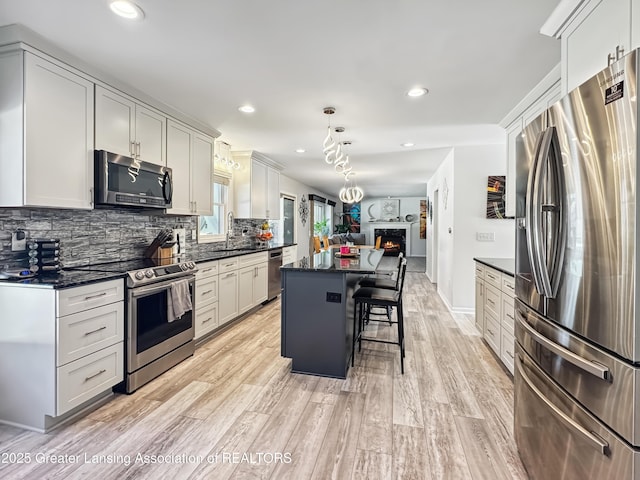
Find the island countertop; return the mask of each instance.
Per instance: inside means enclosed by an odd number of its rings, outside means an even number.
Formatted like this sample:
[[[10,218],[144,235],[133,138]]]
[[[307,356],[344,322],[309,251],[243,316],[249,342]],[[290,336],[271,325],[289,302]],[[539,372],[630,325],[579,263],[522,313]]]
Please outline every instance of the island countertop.
[[[287,271],[296,271],[334,273],[339,273],[370,274],[375,273],[377,267],[384,254],[384,250],[368,249],[359,249],[359,254],[354,257],[342,257],[337,249],[331,249],[327,251],[322,251],[309,257],[305,257],[292,263],[282,266],[280,270]]]

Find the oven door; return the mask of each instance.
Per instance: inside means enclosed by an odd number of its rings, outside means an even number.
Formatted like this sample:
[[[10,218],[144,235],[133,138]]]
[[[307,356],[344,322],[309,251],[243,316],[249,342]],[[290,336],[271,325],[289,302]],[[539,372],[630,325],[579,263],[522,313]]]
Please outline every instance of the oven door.
[[[127,342],[127,372],[131,373],[188,342],[194,338],[194,317],[193,310],[187,311],[180,318],[171,321],[168,311],[168,305],[171,285],[178,280],[172,280],[139,287],[130,288],[128,292]],[[193,303],[195,276],[191,275],[185,278],[189,281],[189,292]]]

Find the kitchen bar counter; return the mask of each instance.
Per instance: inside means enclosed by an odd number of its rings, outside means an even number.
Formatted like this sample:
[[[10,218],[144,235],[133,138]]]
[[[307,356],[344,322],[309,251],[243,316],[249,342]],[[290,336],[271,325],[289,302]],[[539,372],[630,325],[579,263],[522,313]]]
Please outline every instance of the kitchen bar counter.
[[[474,260],[497,270],[501,272],[511,276],[515,276],[515,258],[474,258]]]
[[[330,250],[307,257],[282,267],[281,332],[281,355],[292,359],[292,372],[301,373],[337,378],[346,378],[352,348],[354,303],[351,297],[359,279],[366,274],[374,273],[384,254],[383,250],[363,249],[359,257],[351,258],[336,257],[336,250]]]

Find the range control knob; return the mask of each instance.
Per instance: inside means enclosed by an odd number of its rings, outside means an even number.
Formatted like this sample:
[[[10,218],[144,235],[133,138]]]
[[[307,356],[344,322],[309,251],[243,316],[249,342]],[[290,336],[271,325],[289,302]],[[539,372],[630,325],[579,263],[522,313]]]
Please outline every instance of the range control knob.
[[[188,269],[188,265],[186,264],[182,264],[181,263],[180,268],[182,271],[186,271]]]
[[[135,274],[135,278],[139,280],[142,280],[144,277],[145,276],[143,271],[137,271]]]
[[[195,263],[193,262],[189,262],[188,264],[188,268],[190,269],[194,269],[195,267]]]
[[[150,269],[146,271],[145,272],[145,276],[148,278],[152,278],[154,275],[154,271]]]

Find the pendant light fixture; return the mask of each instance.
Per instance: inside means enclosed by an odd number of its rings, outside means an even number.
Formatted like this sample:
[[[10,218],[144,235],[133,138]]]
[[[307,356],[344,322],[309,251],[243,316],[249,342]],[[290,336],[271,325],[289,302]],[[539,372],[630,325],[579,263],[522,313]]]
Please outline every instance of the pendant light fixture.
[[[323,111],[329,118],[328,122],[327,135],[323,142],[323,153],[325,156],[325,162],[332,165],[335,159],[336,151],[336,143],[331,136],[330,115],[333,115],[335,112],[335,108],[331,107],[326,107]]]

